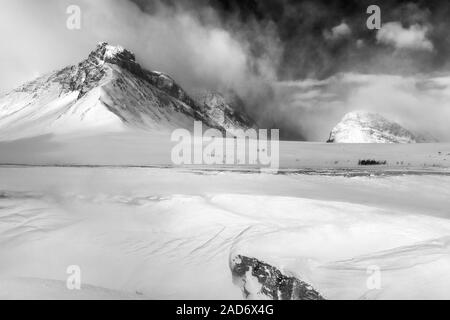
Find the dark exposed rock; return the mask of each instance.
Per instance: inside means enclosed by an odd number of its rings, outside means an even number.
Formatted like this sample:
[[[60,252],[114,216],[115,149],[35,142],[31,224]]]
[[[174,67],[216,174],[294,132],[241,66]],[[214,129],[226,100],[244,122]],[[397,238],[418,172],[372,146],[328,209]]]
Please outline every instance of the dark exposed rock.
[[[60,82],[66,91],[72,91],[79,90],[79,98],[85,95],[88,91],[97,86],[106,73],[106,69],[102,66],[106,63],[117,66],[124,69],[162,91],[196,109],[200,108],[192,98],[169,76],[163,73],[153,71],[149,71],[141,67],[135,60],[135,55],[128,50],[117,46],[112,46],[105,42],[97,44],[96,49],[89,54],[88,58],[76,65],[64,68],[51,80]]]
[[[381,161],[372,159],[363,159],[358,161],[358,165],[367,165],[365,166],[372,165],[386,165],[387,163],[387,161],[385,160]]]
[[[203,112],[207,114],[209,118],[218,123],[223,127],[227,129],[231,128],[248,130],[247,129],[255,127],[255,121],[250,118],[245,111],[244,104],[240,98],[235,93],[231,92],[226,95],[216,92],[212,92],[208,91],[199,93],[195,96],[195,100],[199,103],[202,108]]]
[[[134,53],[120,47],[114,47],[105,42],[101,42],[97,47],[88,57],[88,61],[91,60],[103,61],[109,63],[117,65],[127,70],[136,76],[148,82],[159,89],[167,93],[171,96],[191,106],[196,106],[195,102],[188,95],[170,76],[160,72],[150,71],[143,68],[136,62]],[[111,52],[111,48],[115,50],[112,54]]]
[[[254,258],[238,255],[233,258],[231,266],[233,279],[233,282],[241,287],[244,297],[248,298],[252,295],[260,295],[275,300],[324,300],[321,294],[308,284],[294,277],[286,276],[278,269],[268,264]],[[257,281],[261,286],[258,292],[250,292],[255,288],[250,288],[249,281]],[[255,279],[249,279],[250,274]]]

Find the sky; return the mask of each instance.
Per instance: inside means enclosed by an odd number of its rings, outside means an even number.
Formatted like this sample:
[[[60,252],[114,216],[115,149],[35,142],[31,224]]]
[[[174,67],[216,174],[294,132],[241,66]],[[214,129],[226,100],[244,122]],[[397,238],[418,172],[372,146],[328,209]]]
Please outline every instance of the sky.
[[[331,129],[348,111],[366,110],[380,113],[412,130],[433,135],[440,140],[450,141],[450,129],[447,123],[450,116],[450,1],[384,1],[348,0],[344,1],[236,0],[227,1],[211,0],[164,1],[158,0],[0,0],[0,31],[2,42],[0,53],[0,92],[5,92],[38,76],[84,60],[99,41],[119,44],[134,52],[139,63],[148,69],[167,72],[189,92],[204,89],[222,91],[234,90],[242,97],[251,116],[264,128],[280,128],[280,135],[285,138],[318,141],[326,140]],[[381,29],[367,29],[367,6],[377,4],[381,11]],[[81,13],[80,30],[67,28],[68,10],[69,5],[78,5]]]

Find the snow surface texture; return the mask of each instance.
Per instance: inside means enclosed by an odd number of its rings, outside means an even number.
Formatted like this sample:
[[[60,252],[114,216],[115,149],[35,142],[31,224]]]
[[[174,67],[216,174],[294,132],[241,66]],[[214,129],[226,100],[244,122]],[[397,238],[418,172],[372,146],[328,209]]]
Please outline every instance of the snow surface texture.
[[[83,298],[122,297],[134,298],[238,299],[244,297],[240,286],[233,283],[231,265],[237,256],[252,257],[278,269],[283,275],[304,281],[327,299],[383,299],[450,298],[450,226],[449,215],[450,199],[450,176],[410,175],[347,178],[339,176],[250,174],[196,171],[182,169],[112,168],[17,168],[0,168],[0,298]],[[71,264],[81,267],[81,291],[67,289],[64,285],[67,278],[66,270]],[[381,270],[381,288],[374,289],[367,286],[368,268],[375,265]],[[245,286],[250,296],[258,298],[261,285],[256,281]]]
[[[218,101],[209,99],[207,103],[208,109],[194,100],[169,76],[165,74],[146,70],[136,63],[134,54],[119,46],[112,46],[106,43],[100,43],[87,59],[74,66],[70,66],[30,82],[0,97],[0,141],[51,133],[74,133],[83,134],[90,131],[101,132],[120,132],[131,129],[158,132],[165,131],[169,132],[176,128],[192,128],[194,120],[201,121],[207,126],[225,130],[252,126],[242,109],[240,112],[234,110],[223,100]]]
[[[410,143],[423,142],[424,139],[416,136],[396,123],[390,121],[378,114],[364,111],[355,111],[347,114],[342,119],[331,132],[328,142],[343,143]]]

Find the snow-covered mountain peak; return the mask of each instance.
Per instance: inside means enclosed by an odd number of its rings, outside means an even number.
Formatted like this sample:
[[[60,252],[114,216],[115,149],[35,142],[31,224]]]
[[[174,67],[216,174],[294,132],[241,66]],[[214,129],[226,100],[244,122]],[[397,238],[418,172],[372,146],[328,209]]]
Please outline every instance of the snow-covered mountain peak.
[[[354,111],[346,114],[338,124],[332,129],[328,142],[345,143],[410,143],[421,142],[415,135],[401,126],[399,124],[389,120],[379,114],[365,111]]]
[[[134,53],[122,47],[110,45],[101,41],[85,60],[79,63],[48,74],[32,81],[0,97],[0,140],[51,133],[68,132],[82,132],[92,130],[121,131],[125,130],[168,131],[181,127],[191,129],[195,120],[201,121],[208,127],[213,127],[226,131],[232,129],[249,127],[244,109],[234,109],[228,104],[225,109],[222,104],[209,103],[207,108],[201,103],[195,100],[171,77],[161,72],[148,70],[136,62]],[[220,113],[222,117],[215,117]]]
[[[111,45],[106,42],[100,42],[97,46],[94,51],[91,52],[90,57],[94,57],[101,61],[105,62],[114,63],[121,61],[135,62],[135,54],[130,51],[126,49],[119,45]]]

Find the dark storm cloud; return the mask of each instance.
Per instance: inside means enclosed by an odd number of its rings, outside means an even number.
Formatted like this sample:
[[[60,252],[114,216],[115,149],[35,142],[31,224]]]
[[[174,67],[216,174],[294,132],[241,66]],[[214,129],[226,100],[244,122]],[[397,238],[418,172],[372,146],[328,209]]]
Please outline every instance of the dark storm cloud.
[[[434,74],[448,72],[450,57],[450,39],[448,35],[450,8],[448,1],[421,1],[323,0],[304,1],[278,0],[253,1],[239,0],[225,1],[214,0],[210,1],[188,1],[184,8],[198,14],[199,20],[206,25],[211,22],[201,18],[200,13],[207,7],[215,12],[221,26],[248,44],[252,57],[271,56],[269,48],[278,48],[278,59],[269,65],[276,71],[277,84],[269,86],[259,85],[255,99],[247,99],[251,114],[265,127],[281,127],[282,136],[295,139],[326,140],[329,129],[347,112],[357,109],[379,112],[413,129],[424,132],[430,132],[444,140],[450,137],[444,117],[438,115],[448,113],[447,84],[442,91],[419,91],[420,82],[436,83]],[[369,30],[366,26],[367,6],[377,4],[381,8],[382,30]],[[138,1],[142,10],[154,10],[155,6],[148,7],[149,1]],[[257,41],[260,30],[266,30],[265,42]],[[173,7],[180,6],[173,1],[159,2]],[[358,74],[372,74],[362,82]]]
[[[252,29],[255,24],[265,26],[270,25],[280,42],[279,46],[284,50],[276,71],[280,79],[295,79],[311,77],[325,78],[339,72],[354,71],[412,74],[418,72],[429,72],[448,67],[449,61],[450,39],[447,31],[449,26],[450,6],[449,1],[410,1],[388,0],[377,1],[369,0],[312,0],[308,1],[288,0],[266,0],[196,1],[190,0],[182,6],[192,11],[210,8],[216,12],[223,26],[228,30],[248,32],[252,37]],[[398,50],[393,41],[381,41],[377,39],[377,30],[367,30],[366,23],[367,17],[366,8],[374,3],[381,8],[382,23],[392,22],[407,30],[425,30],[427,39],[434,47],[426,52],[419,50]],[[344,37],[333,37],[332,29],[344,24],[352,32]],[[156,6],[154,1],[135,0],[142,9],[151,12]],[[266,49],[256,41],[252,43],[252,54],[258,55]],[[166,5],[175,7],[180,5],[175,1],[161,1]],[[414,36],[411,34],[398,32],[399,36]],[[403,49],[415,49],[412,47]]]

